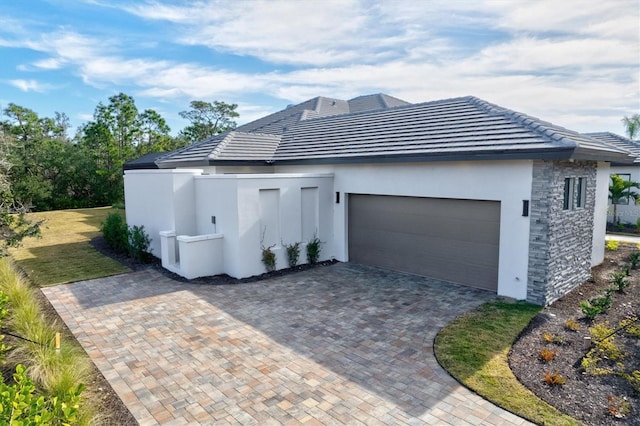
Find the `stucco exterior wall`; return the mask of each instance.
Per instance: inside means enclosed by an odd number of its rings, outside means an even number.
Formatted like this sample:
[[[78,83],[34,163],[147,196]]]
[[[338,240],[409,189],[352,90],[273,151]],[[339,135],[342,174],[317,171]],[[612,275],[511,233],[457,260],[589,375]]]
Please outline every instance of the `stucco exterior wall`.
[[[591,267],[596,266],[604,261],[605,253],[605,248],[606,226],[608,210],[608,202],[610,175],[610,163],[598,162],[597,167],[596,183],[593,234]]]
[[[175,230],[177,234],[191,235],[195,230],[194,222],[195,214],[193,207],[194,201],[194,193],[193,176],[200,174],[202,170],[194,169],[181,169],[177,170],[127,170],[124,176],[125,194],[126,218],[128,226],[139,225],[144,225],[145,230],[152,239],[150,247],[152,253],[157,257],[161,256],[159,231]]]
[[[596,195],[597,163],[582,161],[571,162],[565,161],[533,161],[533,178],[531,212],[531,223],[529,265],[527,300],[533,303],[544,305],[551,303],[589,278],[592,259],[594,214]],[[564,209],[565,178],[580,178],[586,178],[586,197],[584,207]],[[573,191],[573,205],[577,204],[577,191]]]
[[[224,234],[224,271],[234,277],[246,277],[260,274],[266,271],[261,259],[261,246],[271,246],[277,261],[276,270],[288,267],[286,252],[282,244],[305,242],[302,235],[302,191],[306,188],[317,188],[317,235],[324,243],[321,247],[320,260],[330,259],[335,256],[330,243],[333,238],[332,203],[333,176],[325,174],[270,174],[260,175],[204,175],[195,177],[196,209],[196,233],[203,234],[215,232]],[[261,205],[261,191],[272,191],[277,200],[266,213]],[[300,263],[306,263],[305,246],[301,246]],[[212,216],[216,216],[216,225],[212,224]],[[264,242],[263,236],[269,240]]]
[[[333,203],[333,227],[335,235],[332,250],[337,260],[348,261],[347,226],[347,216],[346,194],[350,193],[486,200],[501,201],[499,269],[498,274],[498,294],[519,299],[527,298],[527,287],[530,219],[523,216],[523,200],[531,199],[532,161],[475,161],[468,162],[337,165],[301,166],[276,166],[276,173],[313,172],[333,173],[335,178],[333,191],[340,193],[340,203]]]

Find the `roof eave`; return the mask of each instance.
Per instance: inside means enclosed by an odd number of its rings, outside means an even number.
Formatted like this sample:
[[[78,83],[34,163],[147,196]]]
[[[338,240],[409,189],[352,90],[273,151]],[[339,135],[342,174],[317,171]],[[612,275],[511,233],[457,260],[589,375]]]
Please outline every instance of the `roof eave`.
[[[555,160],[571,159],[574,149],[572,148],[563,148],[554,150],[525,150],[511,151],[497,150],[478,152],[440,153],[432,153],[399,155],[395,154],[387,155],[340,157],[312,158],[302,159],[275,159],[274,164],[279,165],[343,164],[356,163],[381,163],[404,162],[429,162],[452,161],[474,161],[515,160],[532,160],[536,159]]]
[[[577,160],[585,160],[598,161],[623,164],[633,164],[636,159],[634,156],[620,152],[610,152],[599,150],[576,148],[571,158]]]

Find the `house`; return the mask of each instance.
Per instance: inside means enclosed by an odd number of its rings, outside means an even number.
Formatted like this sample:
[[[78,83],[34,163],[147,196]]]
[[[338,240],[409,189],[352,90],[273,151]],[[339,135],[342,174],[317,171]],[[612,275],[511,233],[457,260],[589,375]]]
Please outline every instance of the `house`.
[[[633,158],[624,150],[598,140],[470,96],[416,104],[411,104],[382,93],[345,100],[317,97],[198,143],[125,169],[126,214],[129,225],[143,225],[153,239],[152,250],[165,267],[188,278],[225,273],[240,278],[264,273],[261,251],[269,246],[276,255],[278,269],[288,267],[283,245],[301,241],[303,261],[305,244],[316,236],[322,241],[321,258],[350,261],[418,274],[485,289],[501,295],[547,305],[589,278],[591,267],[603,261],[609,163],[633,163]]]
[[[640,182],[640,141],[636,141],[610,132],[600,132],[596,133],[588,133],[587,135],[593,138],[621,149],[627,150],[636,159],[632,164],[612,162],[610,173],[618,175],[627,181]],[[632,200],[625,200],[617,205],[617,215],[621,223],[630,223],[636,226],[640,217],[640,205],[636,205]],[[607,222],[614,222],[613,213],[613,209],[609,207],[607,218]]]

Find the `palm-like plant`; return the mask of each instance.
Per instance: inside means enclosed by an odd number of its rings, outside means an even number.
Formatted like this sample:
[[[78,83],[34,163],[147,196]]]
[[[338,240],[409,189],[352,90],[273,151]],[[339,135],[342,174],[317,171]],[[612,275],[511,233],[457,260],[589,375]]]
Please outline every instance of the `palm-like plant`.
[[[624,124],[627,135],[632,140],[637,138],[637,136],[640,136],[640,114],[634,114],[630,117],[625,116],[622,120],[623,124]]]
[[[617,204],[628,203],[631,199],[635,204],[640,197],[640,194],[632,190],[635,188],[640,188],[640,184],[636,182],[626,180],[616,174],[611,174],[611,184],[609,188],[609,199],[611,200],[614,209],[613,214],[613,221],[615,226],[619,223],[619,219],[617,215]]]

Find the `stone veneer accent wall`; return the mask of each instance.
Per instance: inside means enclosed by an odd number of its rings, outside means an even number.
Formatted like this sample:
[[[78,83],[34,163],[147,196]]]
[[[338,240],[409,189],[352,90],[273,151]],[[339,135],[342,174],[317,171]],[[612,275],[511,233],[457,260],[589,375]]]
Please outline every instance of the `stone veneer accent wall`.
[[[536,160],[533,164],[533,178],[530,214],[529,265],[527,295],[527,301],[541,305],[548,305],[590,278],[591,258],[596,184],[597,163],[592,161],[564,161]],[[586,194],[585,207],[571,210],[563,210],[565,178],[576,178],[574,194],[574,207],[577,203],[577,179],[580,177],[586,178]]]

